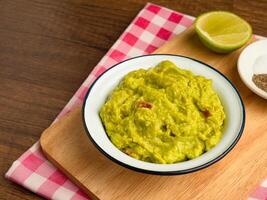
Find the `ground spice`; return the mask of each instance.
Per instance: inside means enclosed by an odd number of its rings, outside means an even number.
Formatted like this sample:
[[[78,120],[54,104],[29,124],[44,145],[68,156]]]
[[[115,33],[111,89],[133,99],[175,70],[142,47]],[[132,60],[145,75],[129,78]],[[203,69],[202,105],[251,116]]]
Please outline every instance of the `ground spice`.
[[[265,91],[266,93],[267,91],[267,74],[254,74],[252,78],[252,80],[258,88],[259,88]]]

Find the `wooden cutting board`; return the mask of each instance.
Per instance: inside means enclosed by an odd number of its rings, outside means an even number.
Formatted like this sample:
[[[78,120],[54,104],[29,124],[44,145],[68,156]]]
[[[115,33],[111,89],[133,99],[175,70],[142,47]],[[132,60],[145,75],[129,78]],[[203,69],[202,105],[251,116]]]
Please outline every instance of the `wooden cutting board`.
[[[41,139],[41,145],[44,152],[48,159],[59,168],[73,181],[94,199],[109,200],[134,200],[138,199],[143,200],[168,200],[172,199],[187,200],[199,199],[200,200],[224,200],[237,200],[246,199],[248,195],[257,185],[262,180],[267,177],[267,101],[252,93],[241,81],[238,75],[236,65],[240,50],[234,52],[226,55],[222,55],[211,52],[202,45],[194,32],[193,27],[189,29],[177,36],[153,53],[166,53],[184,55],[200,60],[216,68],[227,76],[237,87],[241,94],[245,104],[247,116],[245,130],[241,139],[237,145],[225,158],[213,165],[207,168],[194,173],[177,176],[161,176],[144,174],[132,171],[115,164],[100,153],[89,140],[84,130],[82,120],[81,107],[77,108],[59,121],[43,132]]]

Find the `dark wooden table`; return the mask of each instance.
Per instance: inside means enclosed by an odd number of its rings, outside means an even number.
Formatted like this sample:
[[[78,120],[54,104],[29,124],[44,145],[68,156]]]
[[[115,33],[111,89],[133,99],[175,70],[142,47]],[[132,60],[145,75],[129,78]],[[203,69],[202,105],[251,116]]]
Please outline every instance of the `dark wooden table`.
[[[38,196],[4,179],[4,174],[12,163],[16,159],[33,144],[38,140],[43,130],[50,124],[100,59],[132,20],[140,9],[145,5],[146,1],[142,0],[61,0],[0,0],[0,122],[0,199],[41,199]],[[254,33],[267,36],[267,0],[256,1],[244,0],[197,0],[158,0],[152,2],[195,16],[203,12],[213,10],[227,10],[232,11],[243,17],[253,25]]]

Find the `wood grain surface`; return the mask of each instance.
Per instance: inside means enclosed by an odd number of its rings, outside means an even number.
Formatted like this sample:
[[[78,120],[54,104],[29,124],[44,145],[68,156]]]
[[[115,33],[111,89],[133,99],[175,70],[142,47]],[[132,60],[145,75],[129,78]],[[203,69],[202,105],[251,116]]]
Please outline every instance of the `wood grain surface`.
[[[38,140],[42,131],[47,128],[99,60],[116,40],[146,2],[142,0],[126,0],[122,1],[112,0],[23,0],[0,0],[0,101],[0,199],[41,199],[38,196],[4,179],[4,174],[13,162],[36,141]],[[152,0],[152,2],[192,15],[196,16],[203,12],[211,10],[228,10],[236,13],[250,22],[256,34],[267,36],[267,0],[252,1],[248,0],[196,0]]]

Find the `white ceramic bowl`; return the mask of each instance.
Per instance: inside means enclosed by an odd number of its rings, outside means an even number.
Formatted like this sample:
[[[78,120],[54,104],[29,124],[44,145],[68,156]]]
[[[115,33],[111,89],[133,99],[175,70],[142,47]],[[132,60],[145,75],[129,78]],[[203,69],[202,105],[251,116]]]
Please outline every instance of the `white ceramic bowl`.
[[[235,146],[242,134],[245,121],[245,112],[241,97],[236,89],[230,81],[225,76],[215,69],[199,61],[186,57],[174,55],[167,55],[151,55],[136,57],[122,62],[114,66],[101,75],[92,85],[89,90],[84,101],[83,110],[83,114],[84,124],[90,139],[102,153],[113,161],[125,167],[138,171],[155,174],[168,175],[182,174],[192,172],[206,167],[214,163],[222,158]],[[141,161],[133,158],[125,154],[114,146],[109,139],[102,124],[99,114],[100,109],[108,96],[126,74],[131,71],[142,68],[146,69],[154,66],[164,60],[169,60],[173,62],[181,68],[190,70],[196,74],[205,76],[205,77],[213,80],[213,86],[220,98],[225,110],[226,118],[223,137],[218,145],[217,144],[214,148],[195,159],[173,164],[158,164]]]
[[[238,71],[240,76],[242,80],[248,88],[250,88],[253,92],[262,97],[266,99],[267,99],[267,92],[264,91],[257,87],[252,80],[252,78],[253,74],[258,72],[263,73],[267,73],[267,65],[265,65],[267,61],[266,62],[267,56],[267,39],[263,39],[265,40],[259,40],[247,46],[242,52],[238,60]],[[265,59],[265,63],[257,63],[258,59],[263,57],[264,55]],[[261,68],[257,70],[257,67]]]

